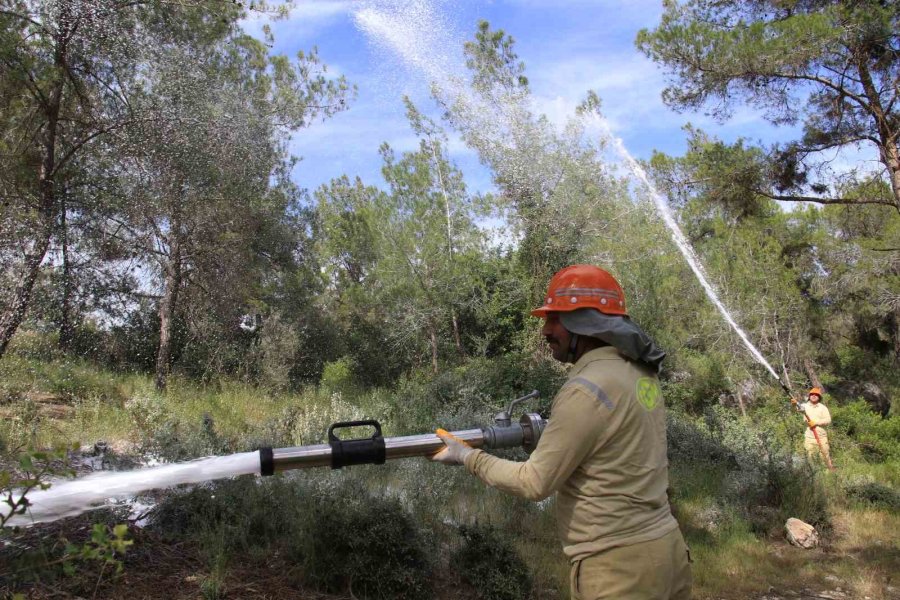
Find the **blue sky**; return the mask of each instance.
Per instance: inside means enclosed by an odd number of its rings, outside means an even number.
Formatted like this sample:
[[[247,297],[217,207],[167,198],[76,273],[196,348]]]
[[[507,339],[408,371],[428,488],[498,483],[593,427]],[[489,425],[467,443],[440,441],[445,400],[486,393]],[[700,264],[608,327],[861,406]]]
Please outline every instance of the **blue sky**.
[[[514,36],[519,57],[525,62],[536,109],[561,124],[590,89],[597,90],[613,130],[637,158],[649,158],[654,149],[678,155],[685,150],[684,124],[689,122],[729,142],[740,136],[767,143],[796,136],[796,129],[773,127],[755,110],[740,107],[728,122],[719,123],[701,113],[679,114],[663,105],[660,94],[666,83],[664,72],[635,49],[634,40],[639,29],[657,25],[662,9],[661,0],[455,0],[298,0],[289,18],[271,24],[275,37],[274,52],[291,55],[316,45],[330,73],[343,75],[360,89],[357,98],[346,111],[295,134],[291,150],[303,159],[294,172],[294,180],[310,191],[342,174],[362,177],[366,183],[382,185],[378,147],[384,141],[399,151],[415,149],[417,142],[405,119],[401,97],[408,94],[421,109],[437,118],[436,108],[428,93],[430,79],[463,70],[462,43],[473,36],[479,18]],[[419,18],[408,24],[426,40],[421,50],[424,61],[440,65],[439,72],[424,73],[360,28],[360,10],[396,11],[413,6]],[[452,160],[464,171],[469,189],[480,192],[491,190],[490,175],[474,153],[453,137],[450,146]],[[244,23],[247,31],[258,33],[265,19],[258,15]]]

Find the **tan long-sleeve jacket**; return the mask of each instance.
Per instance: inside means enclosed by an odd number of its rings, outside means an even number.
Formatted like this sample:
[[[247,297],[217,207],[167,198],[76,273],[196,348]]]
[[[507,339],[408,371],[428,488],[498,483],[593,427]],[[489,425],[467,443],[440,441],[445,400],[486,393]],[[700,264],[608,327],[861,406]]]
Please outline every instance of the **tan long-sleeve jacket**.
[[[827,437],[827,431],[824,427],[831,424],[831,419],[830,412],[826,406],[820,402],[815,404],[808,402],[800,404],[800,408],[807,416],[811,420],[816,424],[816,431],[820,437]],[[805,434],[806,439],[814,440],[815,436],[812,429],[807,428]]]
[[[558,492],[556,504],[559,534],[567,556],[573,562],[615,546],[625,546],[659,538],[678,527],[671,513],[666,492],[668,486],[665,412],[657,375],[642,365],[625,359],[612,347],[602,347],[586,353],[574,364],[567,381],[554,398],[549,421],[536,449],[525,463],[503,460],[478,449],[465,459],[466,468],[486,483],[503,491],[537,501]]]

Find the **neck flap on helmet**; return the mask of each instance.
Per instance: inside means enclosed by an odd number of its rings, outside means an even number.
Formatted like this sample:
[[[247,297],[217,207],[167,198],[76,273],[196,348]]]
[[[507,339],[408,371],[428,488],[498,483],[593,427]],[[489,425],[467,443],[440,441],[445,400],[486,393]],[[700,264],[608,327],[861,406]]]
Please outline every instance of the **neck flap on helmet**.
[[[623,356],[646,365],[658,373],[661,369],[661,364],[666,355],[644,331],[627,316],[607,315],[593,309],[589,308],[560,313],[560,321],[565,328],[573,334],[589,336],[600,340],[616,348]]]

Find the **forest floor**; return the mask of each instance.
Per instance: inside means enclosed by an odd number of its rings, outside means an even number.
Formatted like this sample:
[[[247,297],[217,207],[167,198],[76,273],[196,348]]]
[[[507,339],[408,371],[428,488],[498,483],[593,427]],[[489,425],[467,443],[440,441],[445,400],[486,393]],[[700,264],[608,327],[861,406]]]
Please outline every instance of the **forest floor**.
[[[878,523],[885,524],[876,513],[863,516],[844,514],[838,516],[834,540],[823,548],[807,550],[796,548],[781,540],[766,540],[745,556],[741,571],[754,567],[759,575],[747,578],[737,574],[730,576],[721,572],[721,565],[696,560],[692,568],[698,580],[694,596],[699,599],[808,600],[891,600],[900,598],[900,549],[896,544],[897,530],[873,530]],[[276,555],[261,565],[229,564],[220,577],[210,572],[209,562],[201,549],[189,543],[173,543],[145,530],[132,527],[131,536],[135,543],[125,555],[123,574],[114,578],[90,569],[81,570],[73,577],[44,577],[19,590],[31,599],[72,598],[117,598],[186,600],[200,598],[238,598],[252,600],[353,600],[353,595],[329,595],[305,589],[297,583],[303,575]],[[57,523],[38,525],[15,537],[17,544],[38,544],[50,539],[64,538],[76,543],[88,537],[94,519],[84,515]],[[454,582],[443,582],[434,589],[442,590],[439,599],[473,598],[468,591],[453,592]],[[706,584],[714,573],[723,578],[711,586]],[[725,563],[742,557],[733,555],[722,557]],[[0,573],[0,593],[4,589]]]
[[[727,544],[703,549],[694,552],[695,597],[699,599],[754,600],[809,599],[842,600],[900,600],[900,515],[876,509],[837,510],[833,517],[833,529],[819,549],[805,550],[791,546],[776,533],[764,539],[736,537]],[[303,578],[293,566],[276,556],[260,564],[246,565],[236,562],[214,573],[201,547],[187,542],[173,542],[136,526],[131,521],[130,535],[134,542],[124,558],[124,571],[118,578],[86,568],[73,577],[39,578],[23,589],[27,598],[118,598],[173,599],[216,598],[337,600],[354,598],[350,595],[329,595],[305,589],[297,583]],[[50,540],[66,540],[75,544],[88,540],[97,512],[31,528],[11,537],[15,544],[36,547]],[[436,587],[445,599],[473,597],[467,593],[453,594],[453,588],[443,584]],[[128,515],[109,513],[109,523],[127,521]],[[114,446],[123,446],[125,441],[112,441]],[[0,595],[4,589],[0,572]]]

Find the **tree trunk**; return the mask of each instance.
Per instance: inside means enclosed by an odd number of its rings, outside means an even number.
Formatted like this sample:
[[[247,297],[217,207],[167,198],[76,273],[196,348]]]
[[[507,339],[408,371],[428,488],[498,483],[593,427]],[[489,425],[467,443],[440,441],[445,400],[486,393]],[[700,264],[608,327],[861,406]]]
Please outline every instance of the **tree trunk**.
[[[789,372],[788,371],[783,359],[782,364],[782,381],[789,389],[793,389]]]
[[[894,355],[893,358],[895,364],[900,366],[900,306],[892,312],[891,322],[893,330],[892,334]]]
[[[743,418],[746,418],[747,416],[744,399],[743,389],[739,389],[736,395],[740,410]]]
[[[454,308],[451,312],[453,331],[454,338],[457,350],[460,356],[464,358],[465,354],[461,341],[461,338],[459,330],[458,321],[456,313]]]
[[[428,326],[430,339],[432,359],[432,366],[434,374],[438,373],[439,368],[438,365],[438,344],[436,328],[431,321]]]
[[[62,257],[62,283],[61,316],[59,331],[59,348],[65,352],[71,348],[73,337],[73,328],[71,320],[71,303],[72,291],[70,265],[68,250],[68,236],[67,217],[66,194],[64,189],[60,197],[60,238]]]
[[[857,65],[861,83],[870,106],[870,110],[875,119],[879,135],[881,161],[887,167],[894,199],[895,208],[900,212],[900,149],[898,149],[896,124],[890,114],[882,105],[880,95],[872,77],[864,56],[859,56]]]
[[[805,370],[812,387],[817,387],[821,389],[822,385],[818,377],[811,360],[808,358],[804,358],[803,361],[804,370]]]
[[[896,145],[892,149],[892,158],[889,159],[889,166],[891,177],[891,184],[898,210],[900,210],[900,157],[898,157],[898,151]]]
[[[48,231],[38,242],[34,251],[26,257],[23,276],[13,295],[12,301],[9,307],[0,317],[0,358],[4,354],[12,337],[23,320],[29,306],[33,287],[50,243],[50,235]]]
[[[173,323],[182,277],[180,223],[179,219],[174,219],[170,234],[169,255],[169,261],[166,267],[165,287],[164,294],[159,306],[160,332],[160,340],[158,349],[156,365],[155,384],[157,390],[165,391],[170,370]]]
[[[56,167],[55,153],[57,142],[58,119],[62,100],[64,78],[60,74],[60,78],[52,90],[47,104],[45,132],[42,143],[43,156],[38,175],[38,186],[40,194],[40,205],[37,212],[41,222],[30,253],[26,253],[22,277],[13,294],[11,303],[0,317],[0,358],[4,354],[10,341],[23,320],[29,306],[34,285],[42,263],[50,246],[50,241],[56,224],[55,219],[57,204],[55,185]],[[64,65],[63,56],[64,49],[58,49],[56,57],[57,66]]]

